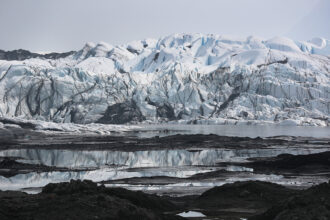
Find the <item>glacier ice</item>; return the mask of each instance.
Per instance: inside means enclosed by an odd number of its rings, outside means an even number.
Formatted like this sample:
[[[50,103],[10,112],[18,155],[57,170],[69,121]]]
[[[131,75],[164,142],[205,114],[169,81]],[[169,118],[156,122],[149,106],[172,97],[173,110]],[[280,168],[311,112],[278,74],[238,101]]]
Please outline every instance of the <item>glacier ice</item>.
[[[118,46],[113,46],[103,42],[97,44],[88,43],[80,50],[66,57],[57,59],[34,58],[23,60],[0,60],[0,115],[4,117],[17,117],[47,121],[85,124],[98,122],[105,123],[149,122],[170,121],[182,123],[219,124],[234,124],[277,123],[283,125],[309,125],[328,126],[330,121],[330,41],[322,38],[315,38],[307,42],[294,41],[288,38],[278,37],[266,40],[251,36],[243,39],[237,39],[219,35],[187,34],[174,34],[157,40],[148,39]]]

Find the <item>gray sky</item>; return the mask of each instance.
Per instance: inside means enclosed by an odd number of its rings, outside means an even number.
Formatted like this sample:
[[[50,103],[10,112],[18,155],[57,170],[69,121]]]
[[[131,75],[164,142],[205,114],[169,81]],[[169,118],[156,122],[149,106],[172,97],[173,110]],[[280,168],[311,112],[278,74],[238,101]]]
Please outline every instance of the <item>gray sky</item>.
[[[288,36],[300,40],[306,40],[314,36],[330,37],[329,23],[330,19],[330,0],[0,0],[0,25],[1,29],[0,40],[0,48],[8,50],[23,48],[35,51],[60,51],[77,50],[83,47],[84,43],[90,41],[95,42],[104,41],[114,45],[125,43],[134,40],[139,40],[150,37],[155,38],[174,33],[209,33],[239,36],[243,37],[253,35],[268,38],[275,36]]]

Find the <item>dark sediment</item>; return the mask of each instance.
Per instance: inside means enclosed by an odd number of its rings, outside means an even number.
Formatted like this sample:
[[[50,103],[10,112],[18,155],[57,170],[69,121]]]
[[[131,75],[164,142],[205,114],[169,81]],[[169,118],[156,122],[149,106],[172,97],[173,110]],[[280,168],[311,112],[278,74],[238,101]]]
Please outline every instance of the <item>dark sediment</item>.
[[[151,150],[176,149],[196,150],[208,148],[248,149],[259,149],[268,148],[273,146],[292,147],[303,147],[320,146],[318,147],[330,146],[329,139],[317,139],[320,141],[316,144],[311,142],[306,142],[304,138],[298,139],[294,139],[287,136],[288,140],[274,137],[275,138],[263,138],[234,137],[211,135],[175,135],[162,137],[156,136],[152,138],[138,138],[129,133],[124,136],[79,135],[61,134],[44,134],[39,132],[35,132],[27,129],[21,130],[18,128],[12,128],[12,133],[8,132],[1,137],[0,149],[20,149],[24,148],[53,149],[86,150],[113,150],[128,151]]]
[[[110,124],[124,124],[130,122],[140,122],[144,120],[145,120],[145,118],[142,114],[140,110],[134,101],[129,101],[122,103],[118,103],[108,107],[103,117],[100,118],[97,122],[97,123]]]
[[[5,158],[0,158],[0,176],[9,177],[10,177],[14,176],[18,174],[23,174],[33,172],[42,172],[61,171],[61,172],[68,171],[79,171],[88,170],[86,169],[75,169],[75,170],[62,167],[48,166],[40,164],[31,164],[18,162],[15,160],[19,159],[17,158],[3,157]],[[90,170],[92,169],[87,169]]]
[[[318,147],[330,146],[330,138],[309,138],[285,136],[280,136],[268,138],[228,137],[230,136],[206,135],[197,134],[195,135],[175,135],[162,137],[156,136],[152,138],[142,138],[136,137],[138,131],[126,132],[125,134],[121,133],[121,136],[107,135],[75,134],[71,134],[67,132],[63,132],[52,129],[53,133],[42,133],[37,130],[37,125],[30,122],[24,122],[0,117],[0,122],[7,126],[5,129],[0,128],[0,149],[17,149],[28,148],[51,149],[88,150],[114,150],[127,151],[150,150],[175,149],[197,150],[208,148],[221,148],[244,149],[259,149],[268,148],[273,146],[290,147]],[[134,103],[124,103],[109,109],[108,116],[103,119],[114,124],[119,120],[131,120],[131,117],[140,118],[138,111],[135,116],[128,114],[124,116],[119,116],[125,113],[125,108],[134,108]],[[165,130],[158,134],[169,132]],[[149,132],[147,131],[140,131],[141,132]]]

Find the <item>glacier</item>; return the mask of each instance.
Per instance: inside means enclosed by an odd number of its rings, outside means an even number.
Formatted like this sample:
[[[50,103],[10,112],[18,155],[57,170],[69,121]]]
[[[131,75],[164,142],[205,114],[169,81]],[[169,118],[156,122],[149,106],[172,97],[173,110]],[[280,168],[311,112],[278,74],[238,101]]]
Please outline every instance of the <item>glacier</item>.
[[[7,59],[5,55],[0,56],[0,116],[6,118],[14,118],[52,122],[85,124],[94,123],[113,124],[166,122],[170,123],[215,124],[265,124],[323,126],[330,126],[330,40],[317,38],[304,42],[281,37],[277,37],[267,40],[252,36],[240,38],[209,34],[174,34],[158,39],[147,39],[116,46],[101,42],[97,44],[88,43],[79,51],[53,56],[32,56]]]

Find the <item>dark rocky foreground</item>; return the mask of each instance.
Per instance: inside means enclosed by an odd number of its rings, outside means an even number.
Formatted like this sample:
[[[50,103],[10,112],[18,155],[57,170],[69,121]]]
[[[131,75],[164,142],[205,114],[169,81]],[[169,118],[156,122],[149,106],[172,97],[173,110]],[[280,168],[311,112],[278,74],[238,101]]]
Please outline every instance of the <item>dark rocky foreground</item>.
[[[256,181],[248,181],[246,182],[236,182],[232,184],[226,184],[220,187],[215,187],[205,192],[194,201],[193,205],[200,208],[204,209],[206,214],[212,216],[218,216],[229,215],[236,212],[243,213],[246,215],[249,215],[265,211],[269,208],[275,203],[279,202],[297,193],[297,191],[272,183]]]
[[[38,219],[42,220],[47,219],[135,219],[180,219],[179,216],[162,214],[165,212],[176,208],[171,202],[156,196],[150,195],[139,192],[133,192],[121,188],[119,189],[106,188],[90,181],[71,181],[70,183],[50,184],[44,187],[41,193],[36,195],[30,195],[19,192],[0,192],[0,219],[6,220],[13,219]]]
[[[293,220],[297,219],[302,220],[326,220],[330,219],[330,182],[328,183],[324,183],[310,188],[301,192],[294,196],[275,204],[275,205],[264,213],[253,217],[249,218],[249,220],[275,220],[279,219],[284,220]]]
[[[324,183],[306,190],[295,190],[271,183],[256,181],[238,182],[212,188],[199,196],[173,197],[161,197],[140,192],[135,192],[120,188],[106,188],[90,181],[73,181],[69,183],[49,184],[43,188],[42,193],[31,195],[22,192],[8,191],[0,191],[0,219],[6,220],[13,219],[107,219],[184,219],[177,215],[181,211],[192,210],[202,212],[209,219],[239,220],[241,218],[247,218],[253,220],[291,220],[295,219],[304,220],[325,220],[330,219],[330,183]]]

